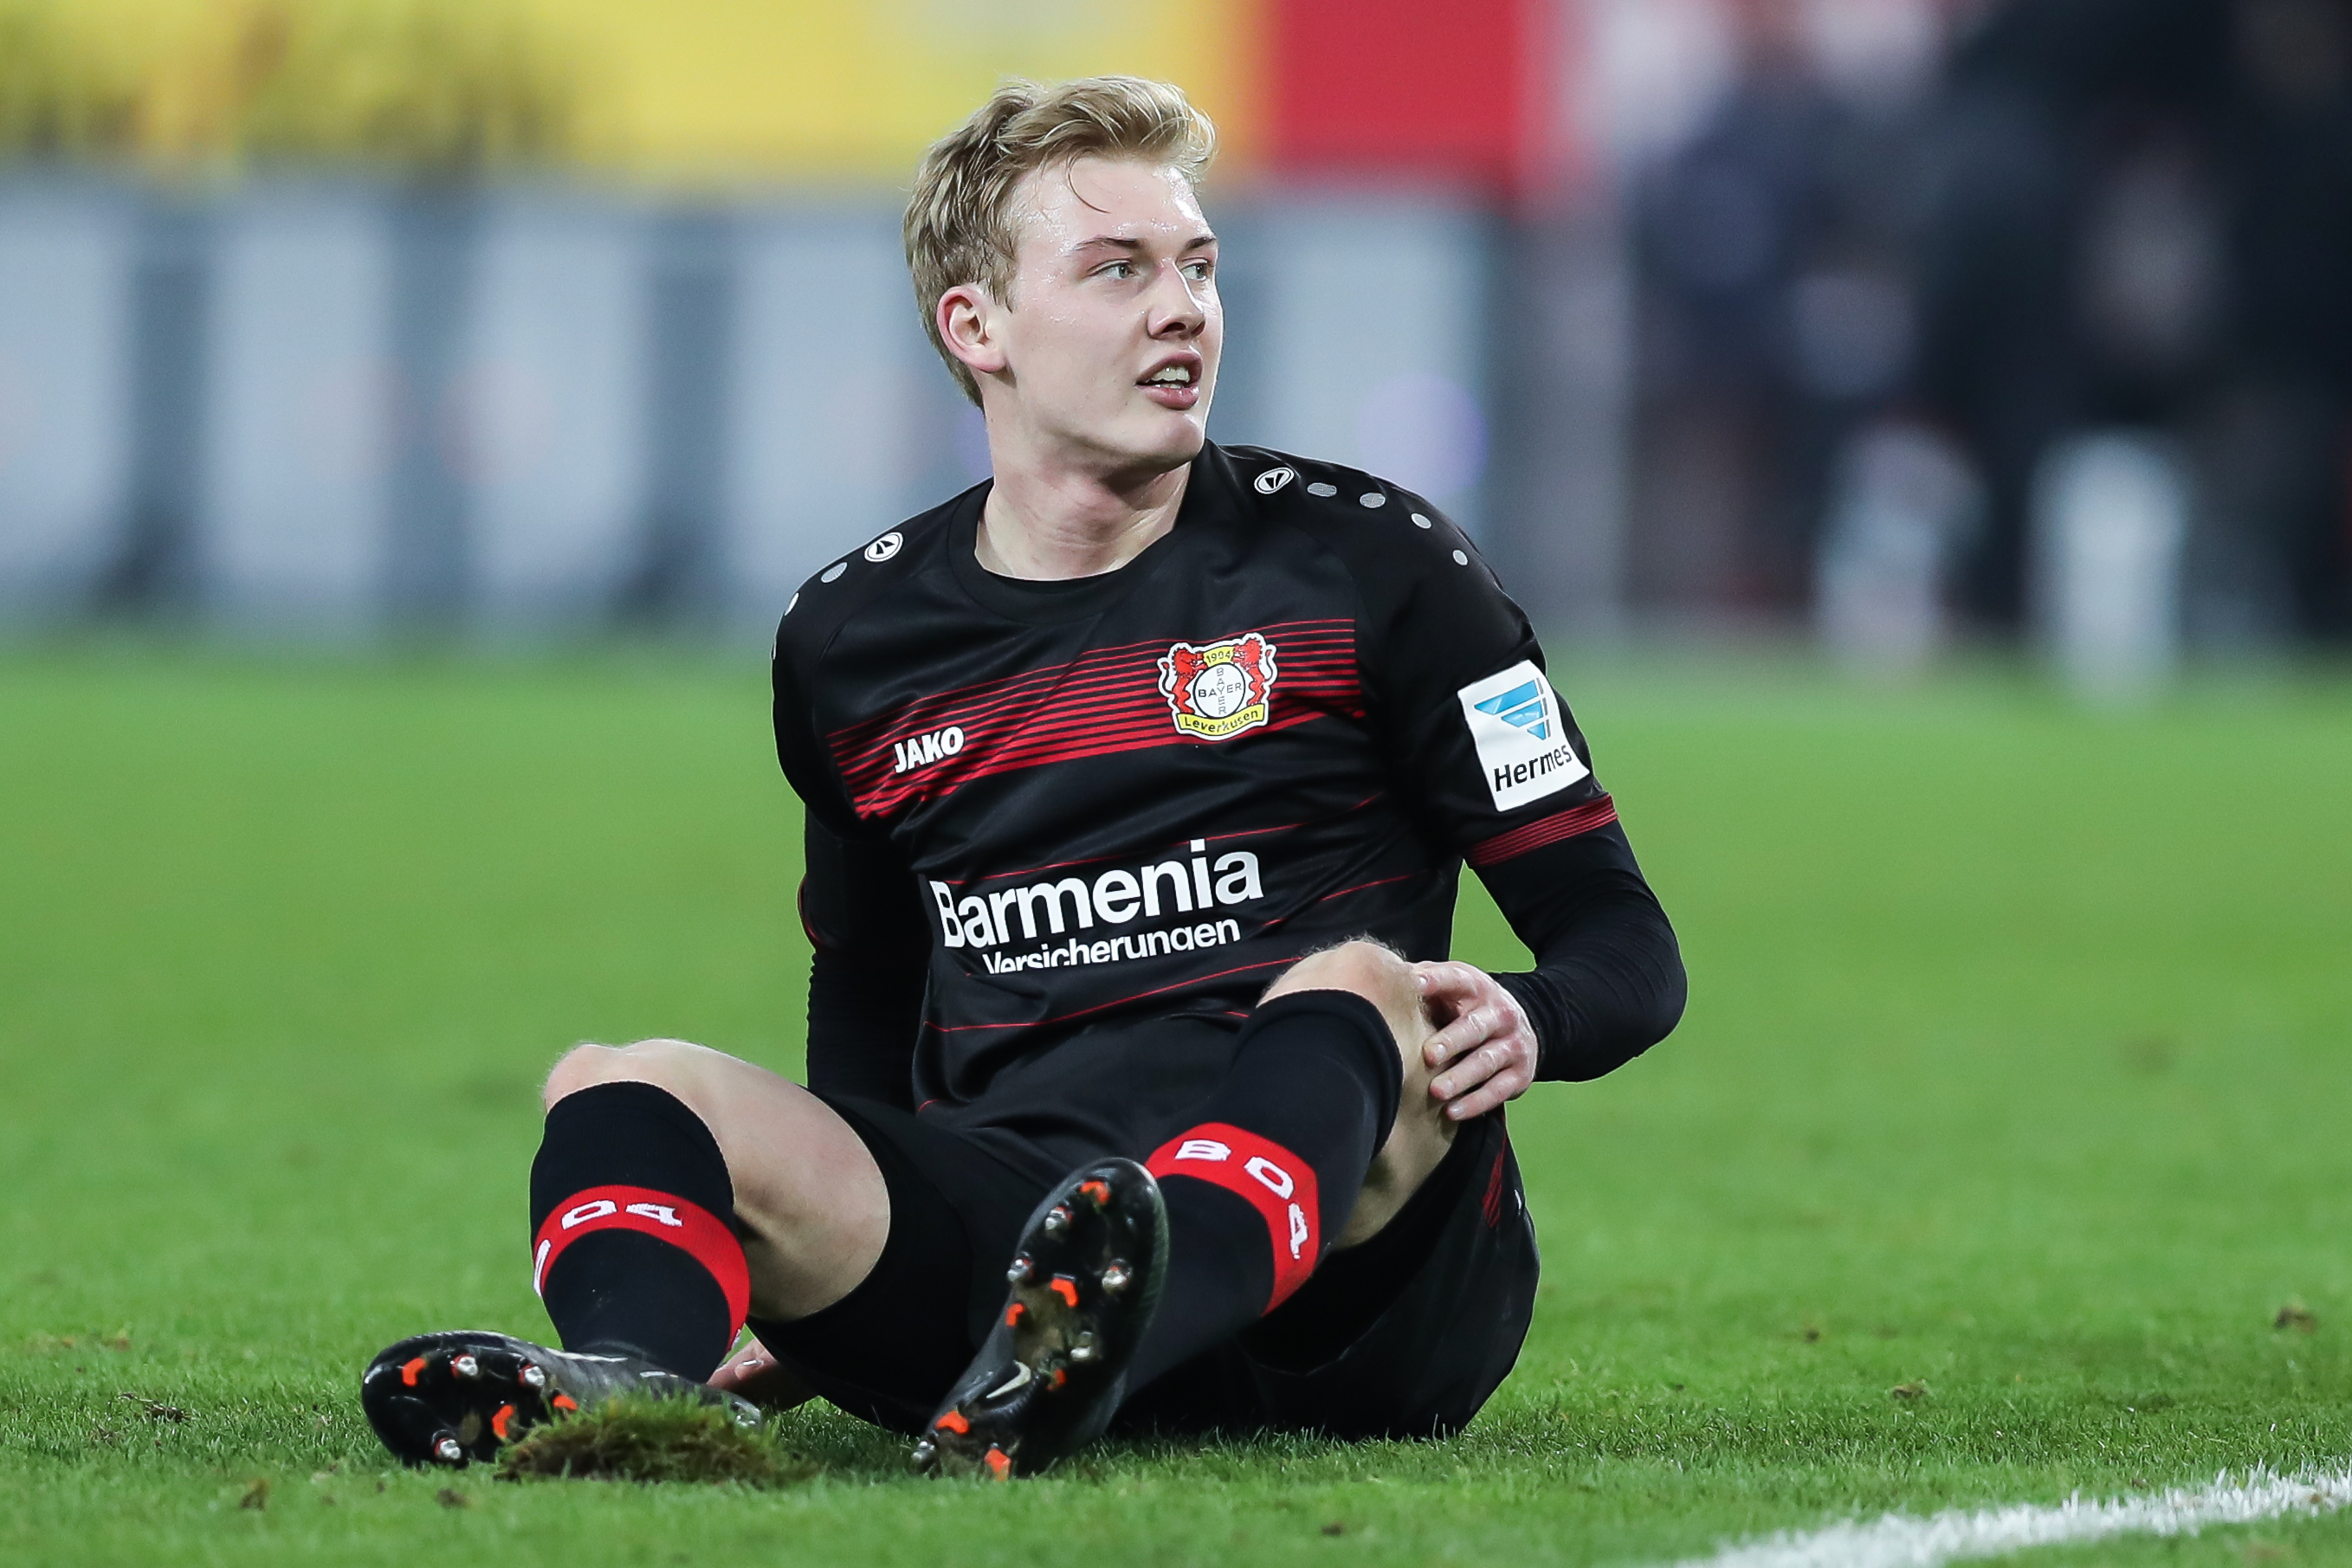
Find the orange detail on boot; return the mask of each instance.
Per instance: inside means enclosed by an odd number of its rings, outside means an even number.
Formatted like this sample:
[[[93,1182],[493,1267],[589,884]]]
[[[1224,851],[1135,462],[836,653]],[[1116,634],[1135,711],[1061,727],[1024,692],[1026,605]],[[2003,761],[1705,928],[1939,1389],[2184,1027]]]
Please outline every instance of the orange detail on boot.
[[[997,1480],[1010,1480],[1012,1462],[1000,1448],[992,1445],[985,1457],[985,1461]]]
[[[1056,1276],[1052,1281],[1049,1288],[1065,1301],[1067,1305],[1074,1309],[1079,1305],[1079,1293],[1076,1282],[1066,1276]]]
[[[1098,1180],[1092,1180],[1084,1184],[1077,1189],[1080,1195],[1087,1197],[1099,1206],[1108,1206],[1111,1197],[1111,1192],[1108,1184]]]
[[[509,1403],[500,1406],[492,1416],[490,1424],[494,1435],[501,1441],[508,1439],[509,1427],[515,1414],[515,1406]]]
[[[1015,1326],[1018,1322],[1025,1311],[1024,1303],[1016,1301],[1008,1305],[1004,1320],[1006,1326]]]
[[[428,1364],[426,1357],[419,1356],[404,1364],[401,1368],[403,1382],[407,1386],[414,1387],[417,1385],[420,1372]]]
[[[950,1409],[939,1417],[935,1425],[936,1428],[948,1430],[959,1434],[968,1434],[970,1430],[969,1420],[959,1411]]]
[[[568,1395],[558,1393],[551,1402],[553,1407],[569,1412],[576,1412],[581,1406]]]

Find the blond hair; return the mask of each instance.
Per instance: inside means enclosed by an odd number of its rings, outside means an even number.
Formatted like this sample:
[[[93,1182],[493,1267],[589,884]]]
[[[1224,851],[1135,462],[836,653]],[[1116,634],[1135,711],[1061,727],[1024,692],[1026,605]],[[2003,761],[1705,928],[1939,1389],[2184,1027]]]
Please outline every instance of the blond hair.
[[[1012,205],[1014,190],[1029,173],[1088,156],[1137,159],[1173,167],[1196,184],[1215,152],[1213,124],[1174,85],[1116,74],[1043,85],[1024,80],[1007,81],[965,122],[929,148],[920,162],[903,223],[904,244],[916,294],[932,344],[969,398],[979,402],[973,373],[949,350],[940,330],[937,304],[949,288],[976,283],[1000,302],[1009,299],[1019,234]]]

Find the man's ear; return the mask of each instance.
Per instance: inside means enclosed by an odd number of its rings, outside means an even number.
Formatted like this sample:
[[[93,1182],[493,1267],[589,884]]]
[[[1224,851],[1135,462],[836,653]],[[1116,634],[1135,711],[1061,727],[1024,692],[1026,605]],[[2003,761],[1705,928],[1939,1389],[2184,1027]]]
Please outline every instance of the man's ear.
[[[1008,364],[999,331],[1002,308],[979,284],[961,284],[943,292],[936,309],[940,337],[950,351],[978,377],[1001,373]]]

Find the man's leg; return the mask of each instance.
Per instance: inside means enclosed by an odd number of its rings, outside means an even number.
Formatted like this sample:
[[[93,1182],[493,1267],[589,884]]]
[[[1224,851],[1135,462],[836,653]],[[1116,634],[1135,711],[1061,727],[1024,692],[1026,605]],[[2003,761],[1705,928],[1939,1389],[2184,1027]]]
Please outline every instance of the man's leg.
[[[874,1267],[890,1230],[891,1200],[872,1155],[839,1115],[803,1090],[759,1068],[679,1041],[654,1040],[621,1050],[583,1046],[566,1056],[548,1081],[546,1134],[532,1174],[533,1270],[564,1350],[482,1330],[415,1335],[381,1352],[362,1377],[362,1407],[385,1444],[406,1460],[457,1465],[490,1457],[536,1422],[628,1391],[693,1399],[751,1412],[730,1393],[705,1385],[745,1320],[755,1310],[778,1322],[799,1319],[846,1296]]]
[[[1117,1429],[1168,1434],[1210,1429],[1314,1432],[1344,1438],[1448,1436],[1465,1426],[1509,1372],[1527,1332],[1541,1266],[1501,1116],[1491,1113],[1462,1122],[1445,1158],[1391,1224],[1363,1245],[1332,1252],[1308,1282],[1275,1312],[1121,1407]]]
[[[1231,1071],[1192,1125],[1154,1152],[1148,1167],[1160,1179],[1169,1216],[1171,1272],[1160,1312],[1131,1371],[1130,1387],[1138,1388],[1263,1317],[1304,1283],[1328,1249],[1362,1243],[1389,1222],[1441,1162],[1456,1130],[1433,1095],[1420,1047],[1432,1030],[1408,963],[1378,944],[1359,940],[1303,958],[1270,988],[1246,1027]]]
[[[637,1356],[698,1382],[718,1367],[747,1314],[782,1321],[807,1317],[845,1296],[875,1265],[889,1232],[889,1197],[875,1157],[845,1120],[809,1092],[764,1069],[684,1041],[656,1040],[620,1049],[583,1045],[561,1060],[546,1083],[547,1131],[531,1176],[535,1280],[566,1348]]]
[[[1034,1475],[1101,1431],[1125,1396],[1241,1332],[1305,1283],[1332,1240],[1370,1237],[1392,1218],[1443,1159],[1453,1131],[1430,1092],[1420,1049],[1431,1031],[1411,967],[1383,946],[1355,941],[1300,961],[1270,990],[1242,1031],[1229,1071],[1188,1125],[1150,1156],[1157,1189],[1129,1161],[1110,1161],[1076,1172],[1034,1214],[1010,1270],[1013,1288],[1000,1322],[932,1420],[916,1459],[952,1470]]]
[[[1329,1245],[1332,1251],[1355,1248],[1384,1229],[1442,1163],[1460,1127],[1444,1113],[1444,1103],[1430,1092],[1433,1073],[1420,1048],[1436,1027],[1422,1001],[1409,964],[1375,944],[1364,942],[1312,956],[1285,973],[1261,999],[1261,1005],[1298,991],[1336,988],[1361,996],[1379,1006],[1399,1051],[1402,1074],[1401,1092],[1393,1120],[1364,1177],[1355,1205]]]

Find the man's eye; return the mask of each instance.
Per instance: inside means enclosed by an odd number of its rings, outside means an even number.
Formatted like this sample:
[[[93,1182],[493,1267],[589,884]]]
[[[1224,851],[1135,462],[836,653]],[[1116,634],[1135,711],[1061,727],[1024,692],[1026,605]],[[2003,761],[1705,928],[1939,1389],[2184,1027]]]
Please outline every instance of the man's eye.
[[[1129,278],[1136,275],[1133,262],[1122,260],[1107,264],[1101,270],[1101,275],[1122,279]]]
[[[1209,281],[1213,273],[1213,265],[1206,261],[1196,261],[1186,264],[1184,269],[1185,275],[1193,281],[1200,282]]]

